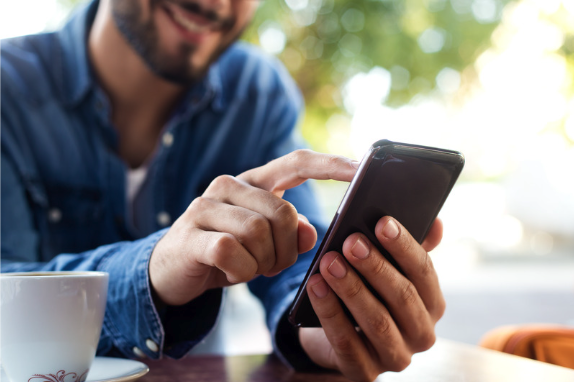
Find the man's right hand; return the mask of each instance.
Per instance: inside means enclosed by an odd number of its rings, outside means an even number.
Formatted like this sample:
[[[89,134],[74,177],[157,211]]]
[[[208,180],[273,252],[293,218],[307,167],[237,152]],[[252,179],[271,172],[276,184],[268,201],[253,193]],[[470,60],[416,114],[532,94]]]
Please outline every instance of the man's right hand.
[[[259,275],[273,276],[295,263],[298,254],[306,252],[314,247],[317,237],[315,229],[304,216],[300,215],[292,204],[282,199],[284,191],[299,185],[308,179],[331,179],[351,182],[359,163],[339,156],[318,153],[308,150],[298,150],[262,166],[243,173],[236,177],[224,175],[215,179],[201,197],[196,198],[155,247],[151,257],[149,271],[151,284],[157,297],[166,305],[183,305],[210,289],[248,281]]]

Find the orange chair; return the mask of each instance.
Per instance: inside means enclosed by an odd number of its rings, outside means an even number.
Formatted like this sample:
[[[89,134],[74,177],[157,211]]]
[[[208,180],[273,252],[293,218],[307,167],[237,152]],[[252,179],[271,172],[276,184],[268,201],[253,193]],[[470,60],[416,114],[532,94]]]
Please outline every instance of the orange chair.
[[[536,360],[553,364],[574,369],[574,328],[548,325],[523,325],[519,326],[506,326],[495,329],[487,333],[482,339],[480,343],[482,347]]]

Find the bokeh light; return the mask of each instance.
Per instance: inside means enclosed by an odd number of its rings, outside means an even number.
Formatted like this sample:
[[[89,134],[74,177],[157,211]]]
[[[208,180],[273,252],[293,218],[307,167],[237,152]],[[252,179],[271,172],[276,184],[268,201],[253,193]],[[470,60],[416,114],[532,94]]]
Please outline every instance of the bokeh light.
[[[307,107],[301,131],[314,149],[360,158],[373,141],[383,138],[460,150],[466,155],[466,169],[441,214],[446,226],[445,239],[436,254],[438,264],[451,263],[466,269],[475,266],[483,259],[510,256],[517,259],[530,256],[541,258],[574,254],[574,177],[570,175],[574,164],[574,0],[387,0],[344,3],[333,0],[281,0],[262,3],[252,27],[244,37],[282,60],[301,88]],[[62,22],[74,0],[1,0],[0,37],[7,37],[51,29]],[[326,199],[328,213],[338,205],[337,195]]]

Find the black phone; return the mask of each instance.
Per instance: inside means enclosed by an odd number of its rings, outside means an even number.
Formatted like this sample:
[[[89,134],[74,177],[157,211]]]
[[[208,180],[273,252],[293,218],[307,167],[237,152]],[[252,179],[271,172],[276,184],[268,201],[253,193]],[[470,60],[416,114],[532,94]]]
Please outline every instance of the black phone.
[[[374,229],[379,219],[385,216],[391,216],[398,220],[418,242],[422,243],[464,166],[464,156],[459,152],[430,147],[381,140],[374,143],[364,157],[339,207],[291,306],[289,317],[291,324],[300,327],[320,327],[321,325],[311,305],[306,289],[309,278],[319,271],[320,260],[325,253],[332,251],[342,252],[342,246],[347,237],[356,232],[362,232],[392,264],[400,271],[400,267],[376,239]],[[367,284],[372,292],[384,303],[380,296]],[[356,324],[348,309],[346,314]]]

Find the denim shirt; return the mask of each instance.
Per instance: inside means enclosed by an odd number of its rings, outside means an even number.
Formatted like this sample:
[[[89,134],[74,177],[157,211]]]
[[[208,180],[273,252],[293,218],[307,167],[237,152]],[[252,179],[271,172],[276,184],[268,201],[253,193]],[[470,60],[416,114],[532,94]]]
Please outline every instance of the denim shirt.
[[[295,127],[302,104],[300,93],[286,71],[277,60],[244,43],[236,43],[212,66],[203,80],[193,85],[166,125],[149,165],[148,175],[135,201],[135,219],[131,220],[126,200],[126,164],[118,155],[118,135],[110,120],[110,102],[96,81],[87,56],[87,36],[99,3],[92,2],[79,10],[60,31],[2,40],[1,93],[1,234],[2,272],[28,271],[95,270],[108,272],[110,276],[109,294],[98,354],[131,357],[142,351],[150,358],[181,357],[206,336],[216,321],[222,300],[222,290],[210,290],[186,305],[157,312],[152,299],[148,271],[150,256],[156,244],[194,198],[200,195],[214,178],[222,174],[236,175],[301,147]],[[314,250],[300,256],[296,264],[273,278],[258,277],[249,283],[250,289],[262,302],[266,310],[266,319],[276,348],[294,365],[301,350],[293,331],[285,322],[285,314],[314,254]],[[285,192],[285,197],[318,229],[319,241],[326,230],[310,186],[306,184]]]

